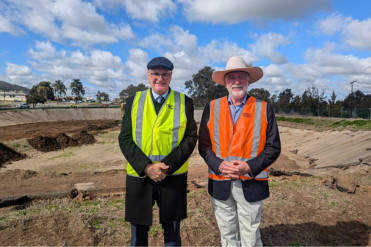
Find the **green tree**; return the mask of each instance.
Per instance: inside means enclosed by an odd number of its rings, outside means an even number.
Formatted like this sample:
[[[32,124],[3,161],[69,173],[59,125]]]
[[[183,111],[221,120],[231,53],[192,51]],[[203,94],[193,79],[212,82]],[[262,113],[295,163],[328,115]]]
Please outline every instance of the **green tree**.
[[[52,86],[53,88],[55,93],[59,95],[58,98],[58,103],[59,105],[60,97],[62,94],[66,95],[66,91],[67,89],[63,82],[59,80],[55,81],[56,82],[52,84]]]
[[[148,88],[145,84],[141,83],[137,85],[130,84],[127,88],[122,90],[119,94],[119,97],[122,99],[127,98],[125,97],[133,96],[139,91],[147,90]]]
[[[98,90],[97,94],[95,96],[97,97],[97,101],[100,103],[101,103],[101,99],[102,95],[101,97],[101,92]]]
[[[50,100],[54,99],[54,96],[53,89],[50,82],[46,81],[43,81],[38,84],[32,87],[29,93],[30,94],[36,94],[43,95],[46,100]]]
[[[85,90],[81,81],[79,80],[81,79],[73,79],[73,80],[70,85],[71,91],[71,95],[75,95],[76,97],[75,96],[76,104],[78,100],[81,100],[83,95],[85,95]]]
[[[337,95],[335,94],[334,90],[333,90],[332,94],[329,100],[328,101],[329,107],[332,108],[335,106],[336,102]]]
[[[28,104],[32,104],[33,106],[34,109],[35,107],[38,103],[44,104],[46,101],[45,97],[43,95],[39,94],[32,93],[34,94],[29,94],[26,98],[27,105]]]
[[[286,89],[279,94],[277,104],[279,108],[283,108],[287,109],[291,107],[291,101],[293,100],[294,96],[294,95],[291,90],[292,89]]]
[[[270,102],[270,95],[269,91],[266,90],[262,88],[255,88],[253,89],[252,89],[247,93],[251,96],[255,97],[255,98],[263,100],[267,102]]]
[[[225,86],[220,85],[212,81],[212,74],[215,70],[210,67],[206,65],[203,69],[199,70],[197,74],[192,75],[192,79],[185,82],[185,87],[188,91],[194,102],[194,106],[200,106],[202,107],[206,105],[206,103],[214,99],[222,97],[228,95],[228,92]]]
[[[101,97],[102,97],[104,102],[109,101],[109,94],[104,92],[101,92]]]

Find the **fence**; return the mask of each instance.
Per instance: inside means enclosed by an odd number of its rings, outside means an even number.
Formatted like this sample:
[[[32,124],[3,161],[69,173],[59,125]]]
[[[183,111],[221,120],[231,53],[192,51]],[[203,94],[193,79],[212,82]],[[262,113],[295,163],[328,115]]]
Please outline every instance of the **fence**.
[[[294,115],[305,116],[314,116],[325,117],[346,118],[354,118],[371,119],[371,108],[351,108],[353,109],[347,108],[274,108],[275,113],[278,114]]]

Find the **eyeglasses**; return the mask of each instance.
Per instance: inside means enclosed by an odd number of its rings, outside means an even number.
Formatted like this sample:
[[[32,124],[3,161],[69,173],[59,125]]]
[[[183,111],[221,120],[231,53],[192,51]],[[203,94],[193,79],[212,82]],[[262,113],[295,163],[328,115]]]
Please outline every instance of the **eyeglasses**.
[[[159,79],[161,76],[163,80],[166,80],[170,78],[171,73],[162,73],[164,74],[154,73],[150,72],[150,73],[152,77],[152,78],[157,79]]]

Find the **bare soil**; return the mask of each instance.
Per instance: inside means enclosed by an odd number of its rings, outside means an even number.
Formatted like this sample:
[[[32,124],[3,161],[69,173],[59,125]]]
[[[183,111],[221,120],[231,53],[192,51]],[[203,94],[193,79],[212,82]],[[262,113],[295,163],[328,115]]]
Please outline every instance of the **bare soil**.
[[[42,135],[47,136],[54,136],[62,132],[65,133],[76,133],[82,130],[91,131],[100,131],[106,129],[114,128],[118,129],[119,120],[74,120],[72,121],[41,122],[37,123],[15,125],[9,126],[0,127],[0,142],[15,140],[25,138],[29,138],[38,136]]]
[[[126,174],[124,161],[119,159],[120,151],[111,140],[117,136],[119,127],[114,127],[105,134],[96,131],[97,143],[90,146],[67,148],[65,152],[59,151],[41,154],[27,148],[20,148],[32,156],[30,161],[19,161],[0,170],[0,198],[27,195],[35,199],[30,203],[13,207],[0,208],[0,243],[7,246],[22,245],[43,245],[74,246],[78,245],[111,246],[130,245],[130,224],[124,221],[125,180]],[[371,167],[363,164],[347,169],[328,168],[324,169],[314,169],[299,160],[298,155],[286,150],[272,167],[286,171],[299,171],[315,175],[310,177],[292,176],[270,177],[271,196],[264,201],[261,232],[264,245],[293,246],[366,246],[371,245]],[[195,150],[190,159],[188,179],[188,218],[181,223],[182,245],[187,246],[220,246],[220,234],[211,208],[210,197],[207,192],[207,166]],[[41,135],[55,135],[61,132],[68,134],[77,133],[84,127],[102,122],[73,121],[59,125],[55,131],[46,123],[35,125],[13,126],[14,137],[1,135],[6,127],[0,128],[0,137],[12,144],[25,144],[22,133],[31,137]],[[324,186],[323,181],[328,176],[336,177],[345,175],[356,180],[358,186],[354,194],[346,193]],[[149,233],[149,246],[163,246],[163,232],[158,221],[158,208],[154,206],[154,223]],[[90,165],[89,171],[81,171],[81,162],[91,156],[96,159],[94,155],[99,152],[102,159],[98,166]],[[80,190],[80,195],[74,199],[69,199],[69,192],[81,183],[93,184],[94,188],[84,193]],[[59,169],[65,163],[57,163],[62,159],[78,164]],[[45,166],[29,165],[33,159],[45,163]],[[62,158],[57,157],[77,152],[77,148],[80,155]],[[100,170],[105,163],[110,163],[104,171]],[[54,167],[46,161],[56,163],[59,167]],[[121,166],[117,169],[111,168],[116,163]],[[26,134],[27,129],[32,129],[31,133]]]
[[[24,159],[28,156],[24,154],[22,154],[7,146],[1,143],[0,144],[0,168],[7,162],[13,161],[17,161],[23,159]]]

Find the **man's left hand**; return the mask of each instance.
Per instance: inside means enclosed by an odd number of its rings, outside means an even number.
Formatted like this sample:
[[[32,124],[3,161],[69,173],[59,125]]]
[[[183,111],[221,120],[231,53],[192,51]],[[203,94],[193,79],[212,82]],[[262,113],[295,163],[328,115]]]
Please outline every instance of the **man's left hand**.
[[[234,174],[241,176],[239,175],[244,175],[251,172],[250,166],[247,164],[248,163],[243,161],[237,160],[231,160],[231,162],[235,164],[238,169],[238,170],[239,171]]]

